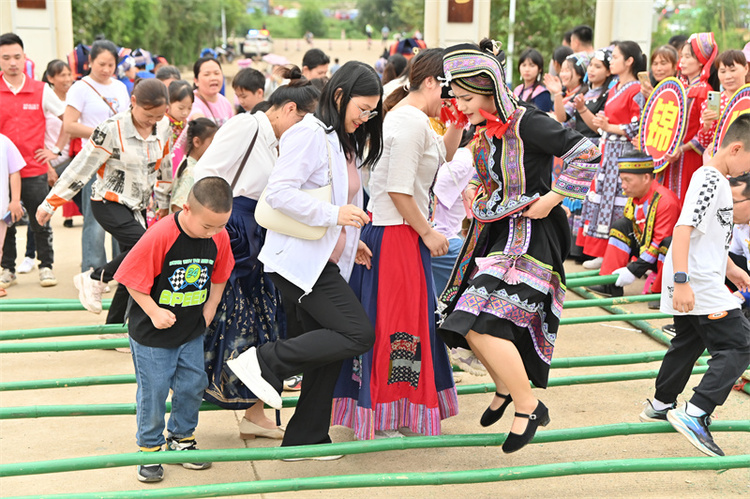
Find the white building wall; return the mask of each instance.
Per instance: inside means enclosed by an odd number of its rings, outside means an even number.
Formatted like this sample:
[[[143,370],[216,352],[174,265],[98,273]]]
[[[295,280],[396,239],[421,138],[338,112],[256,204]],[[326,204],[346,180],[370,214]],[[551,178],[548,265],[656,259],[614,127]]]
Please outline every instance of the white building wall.
[[[22,38],[26,54],[36,65],[36,77],[40,79],[48,61],[56,58],[65,60],[66,54],[73,49],[72,7],[71,0],[46,0],[46,9],[38,9],[18,8],[16,0],[0,0],[0,33],[13,32]]]

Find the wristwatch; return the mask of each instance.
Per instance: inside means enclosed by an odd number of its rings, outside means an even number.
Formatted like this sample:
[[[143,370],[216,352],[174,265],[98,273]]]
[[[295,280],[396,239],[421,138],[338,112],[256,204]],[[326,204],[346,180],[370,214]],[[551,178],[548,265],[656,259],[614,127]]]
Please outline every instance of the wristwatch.
[[[62,154],[62,151],[56,146],[52,146],[54,147],[50,148],[50,151],[59,156],[63,155]]]
[[[681,284],[688,283],[690,279],[689,278],[688,274],[685,272],[675,272],[673,278],[675,284]]]

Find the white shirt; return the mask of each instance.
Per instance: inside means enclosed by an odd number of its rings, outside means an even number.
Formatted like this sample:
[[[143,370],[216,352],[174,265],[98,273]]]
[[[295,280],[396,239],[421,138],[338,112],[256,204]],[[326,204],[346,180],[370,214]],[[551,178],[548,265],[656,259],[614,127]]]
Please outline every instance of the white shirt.
[[[324,133],[323,123],[309,113],[301,122],[293,126],[282,135],[279,145],[280,150],[278,159],[269,179],[265,199],[271,207],[310,226],[325,226],[329,228],[320,240],[305,240],[277,233],[269,230],[259,256],[266,272],[276,272],[309,294],[336,246],[342,227],[337,225],[339,207],[348,204],[348,193],[349,187],[347,161],[335,132]],[[350,277],[359,240],[359,229],[346,231],[346,244],[338,264],[341,274],[347,281]],[[317,188],[328,184],[329,170],[327,147],[324,138],[328,141],[331,151],[332,203],[321,202],[298,190]],[[362,206],[363,199],[361,187],[352,204]]]
[[[79,123],[92,128],[96,128],[101,123],[116,114],[126,111],[130,105],[130,99],[127,89],[123,83],[117,80],[111,79],[108,85],[101,84],[93,80],[90,76],[86,76],[80,81],[76,81],[67,92],[65,104],[74,108],[81,113]],[[114,114],[102,97],[110,103],[116,112]],[[99,95],[82,80],[92,85],[101,95]],[[83,138],[82,145],[86,145],[88,139]]]
[[[669,249],[664,263],[661,304],[660,308],[661,312],[673,315],[707,315],[740,307],[725,284],[725,280],[728,252],[732,232],[733,206],[730,184],[720,172],[707,164],[698,169],[692,176],[688,190],[683,201],[683,207],[675,227],[692,226],[688,259],[689,282],[695,297],[695,305],[693,310],[687,314],[675,310],[672,305],[674,290],[673,244]]]
[[[194,172],[196,181],[209,176],[219,176],[225,179],[231,184],[259,125],[258,137],[233,190],[233,197],[242,196],[258,200],[268,182],[269,177],[278,157],[277,147],[278,142],[270,122],[265,113],[242,113],[231,118],[217,131],[211,143],[197,164]]]
[[[746,260],[750,261],[750,225],[746,224],[736,224],[733,229],[732,240],[728,251],[737,255],[744,256]]]
[[[16,147],[7,136],[0,134],[0,217],[4,216],[7,212],[10,199],[9,180],[9,175],[18,172],[27,164]],[[5,223],[1,220],[0,223]]]
[[[460,237],[461,224],[466,215],[466,211],[462,196],[475,170],[473,156],[470,150],[464,147],[457,150],[452,161],[445,163],[439,168],[433,188],[435,198],[434,213],[434,219],[435,229],[448,238]]]
[[[428,116],[414,106],[406,105],[388,112],[383,123],[383,155],[371,171],[369,186],[370,199],[367,210],[373,214],[372,223],[377,226],[399,225],[406,223],[391,199],[389,193],[399,193],[412,195],[424,218],[429,219],[429,192],[439,166],[445,156],[445,150],[442,139],[431,127]]]
[[[44,113],[45,119],[45,136],[44,143],[46,149],[51,150],[56,144],[62,130],[62,120],[60,117],[63,113],[55,114],[55,111],[64,110],[66,106],[64,102],[58,98],[49,85],[46,85],[45,92],[48,87],[52,92],[52,96],[50,100],[54,99],[55,103],[53,104],[54,110],[49,111],[45,109]],[[69,141],[61,150],[61,155],[50,162],[51,166],[55,167],[69,158]]]

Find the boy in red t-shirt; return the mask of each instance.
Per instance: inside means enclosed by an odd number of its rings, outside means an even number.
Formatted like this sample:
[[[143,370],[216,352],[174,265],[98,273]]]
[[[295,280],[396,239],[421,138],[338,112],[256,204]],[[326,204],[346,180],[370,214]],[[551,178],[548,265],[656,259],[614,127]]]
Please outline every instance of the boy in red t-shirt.
[[[158,452],[166,442],[168,450],[197,450],[193,433],[197,425],[202,397],[208,382],[204,369],[203,331],[211,322],[234,264],[228,233],[224,230],[232,209],[232,192],[228,183],[220,177],[207,177],[195,183],[182,210],[163,219],[147,231],[122,262],[115,276],[116,281],[126,287],[132,298],[129,312],[128,327],[137,383],[137,442],[143,452]],[[159,463],[137,466],[137,478],[143,482],[157,482],[163,479],[163,468]],[[173,406],[167,426],[168,436],[164,438],[165,403],[171,387]],[[206,469],[211,463],[186,463],[182,465],[189,469]]]

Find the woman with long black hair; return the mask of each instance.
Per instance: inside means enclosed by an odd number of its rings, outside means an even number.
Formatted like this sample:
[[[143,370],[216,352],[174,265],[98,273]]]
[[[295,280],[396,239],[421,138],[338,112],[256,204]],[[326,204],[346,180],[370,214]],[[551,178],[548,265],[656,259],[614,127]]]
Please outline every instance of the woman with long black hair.
[[[270,107],[266,112],[242,113],[233,117],[220,128],[211,144],[196,165],[196,179],[214,176],[224,177],[233,185],[233,210],[227,226],[235,262],[234,268],[226,286],[214,320],[208,327],[205,336],[205,366],[210,382],[203,398],[226,409],[245,409],[245,414],[240,423],[240,437],[247,439],[258,437],[281,439],[285,432],[264,414],[263,403],[226,368],[226,361],[254,347],[286,337],[287,327],[280,294],[258,260],[258,255],[265,241],[267,231],[256,222],[255,215],[258,200],[277,161],[279,140],[284,132],[315,110],[321,92],[309,81],[303,77],[298,67],[284,68],[282,76],[290,82],[274,90],[268,101]]]
[[[303,372],[302,388],[294,415],[288,423],[282,446],[328,443],[333,391],[343,360],[367,352],[374,344],[374,330],[366,313],[348,282],[354,263],[369,263],[371,252],[359,239],[360,229],[370,221],[362,207],[363,195],[359,167],[373,165],[380,156],[382,148],[382,86],[376,72],[365,64],[351,61],[336,72],[323,90],[316,112],[289,129],[280,140],[278,160],[268,182],[266,199],[270,207],[309,226],[328,228],[320,239],[309,240],[269,230],[259,256],[274,283],[288,302],[295,305],[286,315],[297,318],[303,323],[300,335],[251,348],[227,364],[254,394],[274,408],[280,408],[282,384],[285,378]],[[320,201],[300,190],[322,187],[332,185],[331,202]]]

